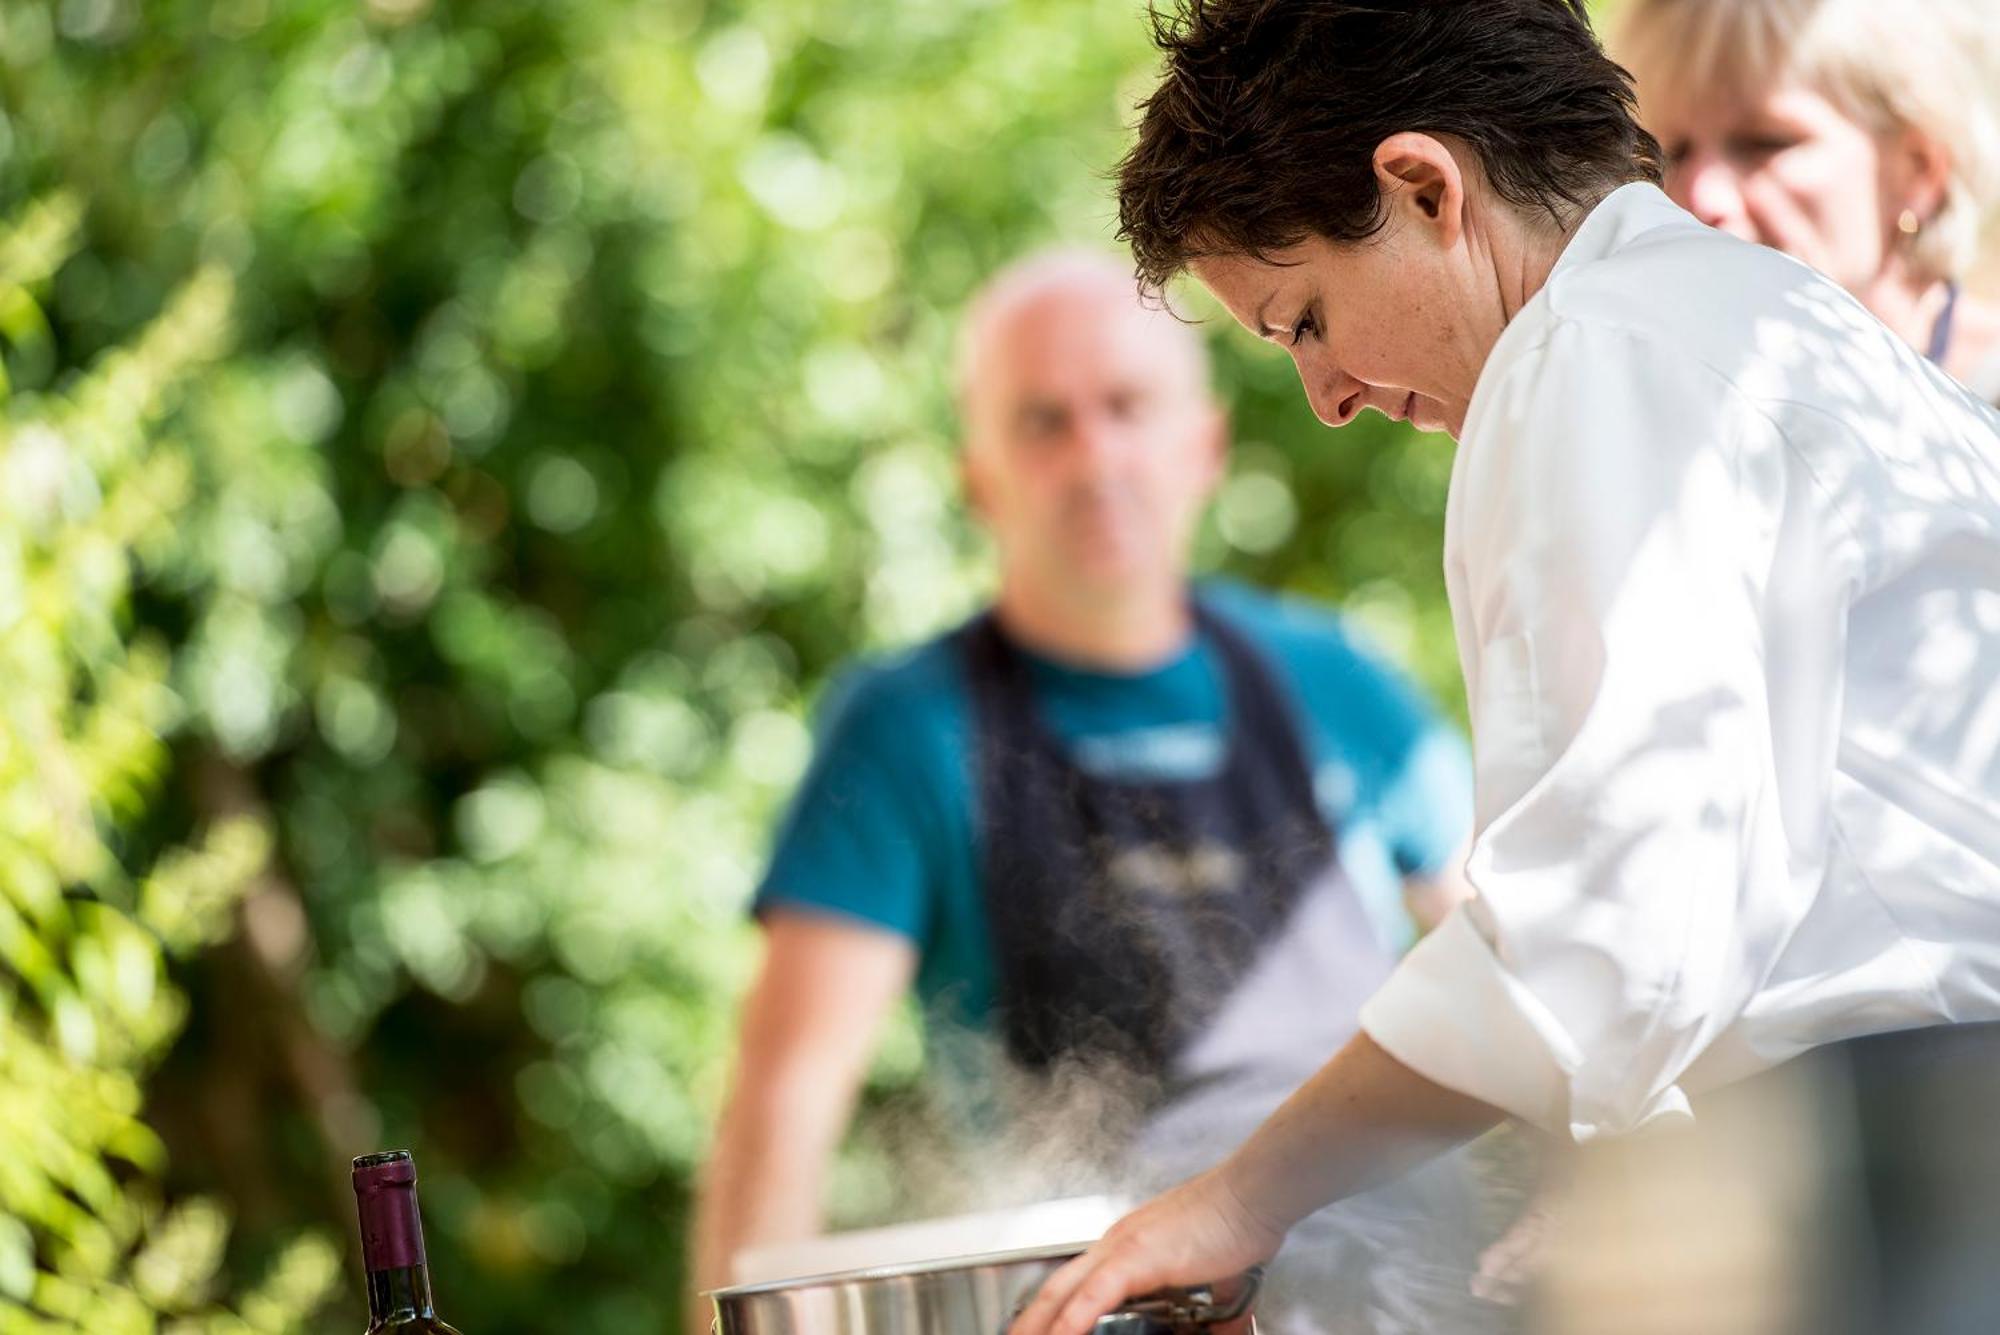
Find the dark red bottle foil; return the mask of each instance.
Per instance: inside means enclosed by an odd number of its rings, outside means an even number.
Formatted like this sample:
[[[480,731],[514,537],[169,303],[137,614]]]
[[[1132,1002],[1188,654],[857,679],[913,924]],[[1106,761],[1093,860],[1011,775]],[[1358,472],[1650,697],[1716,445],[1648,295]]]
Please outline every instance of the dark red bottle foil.
[[[416,1172],[410,1155],[403,1150],[356,1157],[353,1163],[353,1184],[358,1206],[364,1265],[370,1271],[422,1266],[426,1263],[416,1189]]]

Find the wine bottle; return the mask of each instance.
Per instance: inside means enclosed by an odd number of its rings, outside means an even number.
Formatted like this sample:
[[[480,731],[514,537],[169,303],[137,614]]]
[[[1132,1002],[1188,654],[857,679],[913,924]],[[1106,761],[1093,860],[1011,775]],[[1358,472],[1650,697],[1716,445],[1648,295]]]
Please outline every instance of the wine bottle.
[[[407,1151],[390,1151],[361,1156],[353,1160],[353,1188],[357,1199],[369,1308],[367,1335],[459,1335],[454,1329],[437,1318],[434,1308],[417,1198],[415,1162]]]

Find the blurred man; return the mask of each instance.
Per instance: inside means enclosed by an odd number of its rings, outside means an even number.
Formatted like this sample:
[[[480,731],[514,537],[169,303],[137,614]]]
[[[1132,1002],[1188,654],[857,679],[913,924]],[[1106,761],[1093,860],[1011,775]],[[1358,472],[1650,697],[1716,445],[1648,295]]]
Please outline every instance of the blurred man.
[[[1356,1008],[1386,975],[1411,926],[1456,902],[1457,851],[1470,819],[1463,749],[1404,680],[1364,652],[1330,613],[1218,581],[1189,585],[1190,535],[1223,470],[1227,437],[1198,335],[1170,313],[1141,306],[1129,271],[1109,259],[1065,251],[1032,257],[1001,273],[972,304],[962,331],[959,382],[966,494],[997,548],[1001,578],[994,606],[947,636],[852,672],[828,700],[815,764],[796,796],[755,903],[767,953],[745,1014],[736,1080],[705,1177],[695,1242],[698,1285],[724,1284],[740,1249],[808,1236],[819,1227],[822,1186],[886,1013],[914,981],[936,1045],[982,1033],[1008,1072],[1000,1116],[1023,1115],[1037,1088],[1077,1101],[1078,1085],[1120,1090],[1119,1099],[1091,1101],[1090,1136],[1129,1185],[1166,1180],[1217,1159],[1353,1033]],[[1399,1247],[1383,1230],[1422,1231],[1423,1210],[1407,1196],[1385,1208],[1374,1246]]]

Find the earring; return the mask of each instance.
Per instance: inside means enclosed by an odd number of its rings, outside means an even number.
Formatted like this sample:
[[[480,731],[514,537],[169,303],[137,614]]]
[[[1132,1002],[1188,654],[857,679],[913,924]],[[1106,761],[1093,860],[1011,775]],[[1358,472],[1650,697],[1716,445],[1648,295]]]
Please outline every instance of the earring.
[[[1897,222],[1897,226],[1902,233],[1908,236],[1916,236],[1922,228],[1922,222],[1913,209],[1906,208],[1900,212]]]

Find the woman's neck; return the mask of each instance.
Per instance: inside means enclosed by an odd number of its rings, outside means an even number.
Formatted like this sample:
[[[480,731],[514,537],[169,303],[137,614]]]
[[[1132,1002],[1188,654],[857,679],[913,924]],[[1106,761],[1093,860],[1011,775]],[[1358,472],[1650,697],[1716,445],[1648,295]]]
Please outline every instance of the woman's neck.
[[[1445,416],[1444,428],[1455,440],[1462,434],[1465,418],[1483,368],[1506,327],[1547,283],[1561,257],[1589,212],[1583,210],[1560,225],[1528,216],[1497,198],[1481,180],[1476,183],[1484,206],[1467,212],[1465,247],[1473,262],[1465,269],[1467,285],[1452,303],[1461,312],[1452,349],[1451,393],[1437,400]]]
[[[1910,346],[1929,355],[1944,334],[1941,362],[1946,372],[1962,377],[1980,370],[2000,349],[2000,315],[1989,301],[1959,292],[1947,280],[1916,275],[1894,259],[1866,289],[1856,293],[1871,312]]]
[[[1987,298],[1962,292],[1954,314],[1951,343],[1944,360],[1944,369],[1954,376],[1969,383],[1982,376],[1991,381],[1995,362],[2000,360],[2000,305]]]

